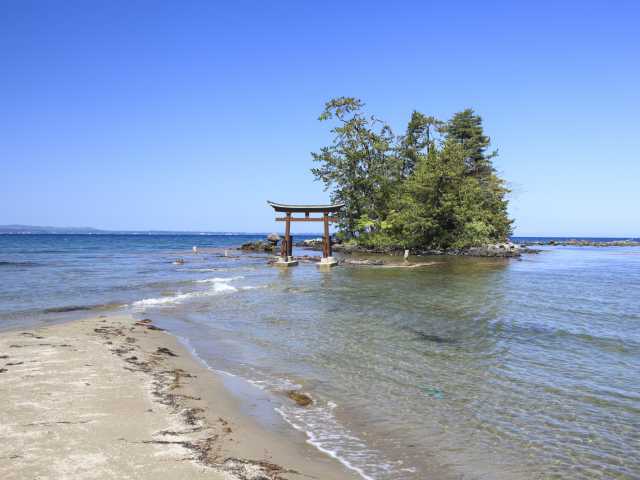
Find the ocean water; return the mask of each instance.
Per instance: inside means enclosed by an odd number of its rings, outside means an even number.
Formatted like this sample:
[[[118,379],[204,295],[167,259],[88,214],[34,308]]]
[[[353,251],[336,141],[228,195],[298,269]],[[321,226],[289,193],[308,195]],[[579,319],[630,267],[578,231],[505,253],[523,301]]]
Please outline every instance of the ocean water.
[[[640,248],[544,247],[541,253],[516,260],[433,257],[434,265],[419,269],[339,267],[325,273],[309,263],[285,271],[267,265],[265,254],[243,254],[231,248],[255,236],[123,235],[0,235],[0,329],[37,325],[94,312],[122,310],[153,319],[182,338],[195,353],[212,368],[245,380],[251,389],[274,396],[274,413],[283,425],[303,431],[311,443],[369,479],[544,479],[640,479]],[[307,410],[292,405],[282,393],[289,388],[301,388],[316,400]],[[172,263],[178,256],[185,259],[183,266]],[[191,254],[193,244],[201,249],[198,255]]]

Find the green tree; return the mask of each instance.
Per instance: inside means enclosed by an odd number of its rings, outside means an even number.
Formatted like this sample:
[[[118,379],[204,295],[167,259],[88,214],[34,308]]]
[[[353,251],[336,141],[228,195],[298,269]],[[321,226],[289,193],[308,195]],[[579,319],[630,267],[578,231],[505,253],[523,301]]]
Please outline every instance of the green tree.
[[[482,118],[471,109],[466,109],[461,112],[456,113],[447,123],[444,130],[448,139],[457,142],[463,147],[465,154],[465,161],[467,172],[472,175],[479,177],[486,177],[490,175],[494,172],[491,159],[497,155],[497,151],[486,153],[491,141],[489,137],[485,135],[482,123]]]
[[[311,170],[317,178],[325,183],[325,189],[332,189],[332,200],[346,203],[338,224],[342,233],[352,242],[377,249],[400,248],[426,249],[433,248],[463,248],[504,240],[511,232],[511,222],[507,213],[509,191],[502,179],[498,177],[491,161],[497,152],[486,153],[491,141],[484,133],[481,118],[469,109],[456,114],[446,124],[414,110],[404,135],[395,138],[389,126],[374,117],[363,114],[364,104],[356,98],[340,97],[327,103],[319,120],[334,120],[336,124],[331,131],[334,136],[332,144],[311,155],[321,165]]]
[[[341,213],[339,226],[348,238],[363,232],[364,227],[360,219],[367,218],[373,224],[367,223],[366,230],[376,230],[387,212],[389,199],[395,189],[400,176],[399,164],[393,150],[394,136],[389,126],[372,116],[367,116],[363,111],[364,105],[361,100],[351,97],[340,97],[327,102],[319,120],[324,121],[334,120],[337,124],[330,130],[334,137],[331,145],[321,148],[319,152],[312,154],[313,160],[320,163],[319,167],[311,169],[314,176],[323,182],[326,190],[332,188],[332,202],[345,202],[345,207]]]
[[[464,159],[461,148],[450,142],[441,149],[433,148],[427,155],[420,157],[414,172],[406,181],[399,195],[396,207],[390,217],[396,239],[406,247],[413,248],[445,248],[451,245],[457,225],[456,210],[461,183],[464,177]]]
[[[435,135],[445,126],[443,122],[432,116],[427,116],[419,112],[414,110],[412,114],[405,133],[399,140],[398,155],[402,163],[402,174],[404,178],[408,177],[414,170],[420,156],[427,153],[435,147]]]

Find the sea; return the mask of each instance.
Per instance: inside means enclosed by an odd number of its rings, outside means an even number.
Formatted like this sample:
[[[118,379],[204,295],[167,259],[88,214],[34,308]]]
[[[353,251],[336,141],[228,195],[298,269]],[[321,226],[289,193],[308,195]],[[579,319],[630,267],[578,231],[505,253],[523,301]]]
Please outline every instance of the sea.
[[[200,360],[223,376],[245,410],[261,418],[266,427],[297,435],[367,479],[640,479],[640,248],[548,246],[518,259],[430,257],[431,265],[415,269],[343,266],[323,271],[310,262],[286,270],[268,265],[268,254],[241,252],[235,247],[265,235],[0,235],[0,330],[27,328],[103,313],[130,312],[138,318],[149,318],[178,337]],[[304,409],[293,404],[283,394],[290,389],[301,389],[314,399],[313,405]],[[514,238],[518,241],[540,241],[546,238]],[[298,248],[295,254],[318,255]]]

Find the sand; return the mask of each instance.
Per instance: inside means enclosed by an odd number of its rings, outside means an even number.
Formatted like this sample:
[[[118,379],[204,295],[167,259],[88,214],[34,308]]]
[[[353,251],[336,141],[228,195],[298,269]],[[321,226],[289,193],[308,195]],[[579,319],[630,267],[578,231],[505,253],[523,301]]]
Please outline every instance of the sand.
[[[1,479],[213,479],[354,479],[359,477],[332,458],[322,454],[306,443],[303,433],[283,435],[268,429],[240,409],[238,401],[225,387],[220,377],[197,360],[172,336],[146,321],[138,322],[127,315],[83,319],[36,329],[0,333],[0,474]]]

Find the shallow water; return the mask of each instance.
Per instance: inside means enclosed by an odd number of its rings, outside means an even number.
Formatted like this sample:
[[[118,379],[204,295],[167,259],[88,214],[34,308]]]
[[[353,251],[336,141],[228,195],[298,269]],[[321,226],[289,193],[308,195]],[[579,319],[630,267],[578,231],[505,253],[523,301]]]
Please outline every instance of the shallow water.
[[[324,273],[309,263],[286,271],[267,266],[262,255],[242,255],[227,248],[247,240],[243,237],[145,236],[0,236],[0,326],[12,327],[68,317],[69,313],[42,313],[47,309],[75,306],[128,309],[141,316],[149,316],[182,337],[211,366],[246,379],[270,393],[301,387],[317,400],[312,408],[301,409],[284,400],[277,408],[283,419],[307,434],[312,443],[370,479],[459,478],[640,478],[640,248],[553,247],[519,260],[435,258],[438,264],[418,270],[340,267]],[[197,256],[188,253],[194,244],[207,251]],[[171,263],[178,256],[186,258],[184,266]]]

